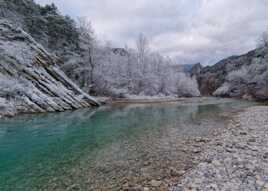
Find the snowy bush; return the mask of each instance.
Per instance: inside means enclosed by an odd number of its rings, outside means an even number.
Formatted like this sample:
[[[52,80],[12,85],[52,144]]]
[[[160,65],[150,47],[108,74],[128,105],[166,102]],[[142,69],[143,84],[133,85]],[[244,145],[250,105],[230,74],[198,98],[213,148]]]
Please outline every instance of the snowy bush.
[[[225,83],[220,87],[213,93],[213,96],[228,96],[230,90],[230,86],[232,86],[227,82]]]
[[[199,90],[197,82],[195,78],[192,78],[183,73],[182,72],[179,76],[177,89],[178,93],[177,91],[178,96],[183,97],[197,97],[201,95]]]
[[[231,72],[227,77],[227,82],[231,83],[232,84],[248,84],[252,82],[261,82],[266,80],[266,74],[268,70],[268,63],[260,64],[262,63],[254,63],[252,64],[247,66],[243,66],[241,69]]]
[[[247,83],[248,79],[249,81],[249,76],[248,71],[249,71],[248,67],[242,67],[241,69],[230,72],[228,76],[227,77],[227,81],[231,82],[232,83]]]

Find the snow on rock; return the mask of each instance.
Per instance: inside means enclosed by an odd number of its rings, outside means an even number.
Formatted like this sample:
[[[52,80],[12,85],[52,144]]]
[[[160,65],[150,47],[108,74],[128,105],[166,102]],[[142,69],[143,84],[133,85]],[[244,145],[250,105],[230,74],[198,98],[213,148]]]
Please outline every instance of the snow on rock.
[[[202,95],[210,95],[222,97],[242,98],[251,100],[266,101],[268,100],[268,85],[267,87],[268,79],[268,46],[263,46],[249,52],[243,55],[239,56],[233,56],[225,59],[212,66],[208,66],[203,68],[195,74],[198,82],[200,91]]]
[[[11,116],[20,113],[48,112],[61,111],[99,105],[98,101],[85,93],[76,85],[59,69],[58,64],[59,60],[51,55],[29,35],[21,29],[13,26],[12,23],[2,18],[0,21],[0,101],[0,116],[10,115]]]

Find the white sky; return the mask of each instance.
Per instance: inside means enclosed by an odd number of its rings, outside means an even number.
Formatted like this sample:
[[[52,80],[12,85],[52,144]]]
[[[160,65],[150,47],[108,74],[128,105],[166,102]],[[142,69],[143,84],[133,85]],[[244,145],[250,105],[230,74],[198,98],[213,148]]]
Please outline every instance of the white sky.
[[[131,47],[134,46],[135,40],[140,33],[144,33],[150,39],[152,48],[166,55],[176,58],[181,63],[187,63],[189,64],[199,62],[203,64],[212,64],[221,59],[236,54],[244,53],[255,48],[257,39],[264,30],[268,30],[268,0],[131,0],[35,0],[40,4],[55,3],[63,14],[68,14],[74,18],[79,17],[87,17],[92,23],[94,29],[99,39],[112,42],[115,46],[122,47],[126,44]]]

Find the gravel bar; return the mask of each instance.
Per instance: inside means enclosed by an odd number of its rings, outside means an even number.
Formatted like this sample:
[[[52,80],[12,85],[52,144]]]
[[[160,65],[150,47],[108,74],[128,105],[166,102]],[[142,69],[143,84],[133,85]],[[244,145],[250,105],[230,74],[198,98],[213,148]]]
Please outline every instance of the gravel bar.
[[[179,184],[173,186],[170,190],[172,191],[201,190],[208,191],[213,190],[234,191],[238,190],[245,191],[268,191],[268,107],[262,106],[249,108],[233,117],[229,124],[227,129],[222,133],[214,138],[208,145],[208,149],[200,157],[202,162],[198,164],[196,168],[186,173],[182,178]]]

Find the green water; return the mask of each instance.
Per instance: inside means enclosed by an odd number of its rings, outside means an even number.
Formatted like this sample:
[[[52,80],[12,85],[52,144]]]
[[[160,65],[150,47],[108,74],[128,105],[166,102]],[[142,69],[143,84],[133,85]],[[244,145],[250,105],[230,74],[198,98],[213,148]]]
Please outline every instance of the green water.
[[[179,147],[177,141],[186,137],[206,136],[217,128],[223,128],[227,120],[221,116],[235,109],[241,109],[253,105],[253,103],[231,100],[210,98],[202,101],[196,100],[180,103],[145,105],[132,105],[110,106],[94,109],[88,109],[71,112],[21,116],[11,119],[0,120],[0,191],[11,190],[101,190],[98,184],[106,184],[115,190],[120,183],[119,178],[126,176],[139,176],[139,169],[145,160],[159,161],[172,160],[178,160],[175,152],[166,143],[172,144]],[[151,174],[158,174],[151,170]],[[167,153],[164,158],[163,153]]]

